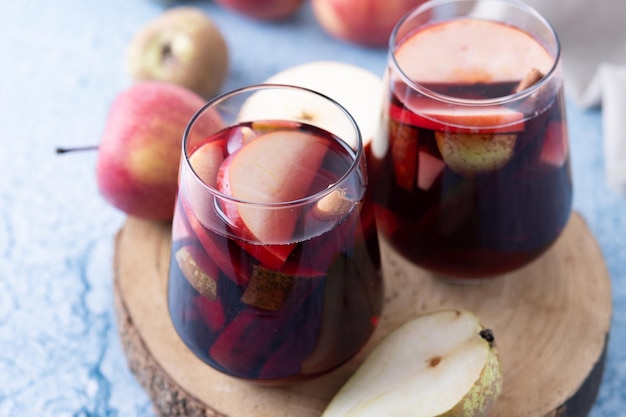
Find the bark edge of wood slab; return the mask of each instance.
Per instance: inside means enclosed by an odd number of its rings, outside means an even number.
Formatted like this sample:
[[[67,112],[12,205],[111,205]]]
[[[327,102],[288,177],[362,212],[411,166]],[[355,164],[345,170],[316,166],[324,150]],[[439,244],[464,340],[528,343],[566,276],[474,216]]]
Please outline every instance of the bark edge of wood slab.
[[[425,312],[447,308],[467,309],[478,315],[485,326],[493,329],[503,362],[504,382],[502,394],[490,413],[489,417],[583,417],[588,414],[596,398],[603,374],[612,310],[610,278],[598,245],[581,216],[575,212],[562,235],[547,253],[526,268],[477,285],[451,284],[434,278],[431,274],[408,263],[381,241],[386,286],[385,307],[378,329],[366,347],[352,360],[333,372],[313,380],[285,387],[268,387],[251,384],[220,374],[196,358],[178,337],[169,319],[166,295],[171,240],[170,224],[152,222],[129,217],[116,235],[114,258],[114,304],[119,334],[130,370],[149,396],[158,416],[251,417],[274,417],[280,414],[296,417],[318,417],[329,400],[381,338],[406,320]]]

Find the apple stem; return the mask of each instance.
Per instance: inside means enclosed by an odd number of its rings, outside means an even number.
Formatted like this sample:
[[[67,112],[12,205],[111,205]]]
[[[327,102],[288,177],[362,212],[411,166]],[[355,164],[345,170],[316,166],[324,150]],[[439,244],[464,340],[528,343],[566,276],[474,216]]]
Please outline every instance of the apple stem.
[[[89,145],[91,146],[73,147],[69,148],[57,147],[56,149],[56,153],[58,154],[62,154],[70,152],[75,152],[90,151],[97,150],[99,146],[95,145]]]

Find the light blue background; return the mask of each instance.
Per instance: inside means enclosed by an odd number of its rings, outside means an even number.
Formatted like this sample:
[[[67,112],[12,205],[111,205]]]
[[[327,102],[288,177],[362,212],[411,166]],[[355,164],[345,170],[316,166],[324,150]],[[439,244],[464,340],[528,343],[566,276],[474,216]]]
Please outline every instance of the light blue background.
[[[153,416],[150,401],[127,368],[119,340],[112,305],[112,269],[113,237],[124,221],[124,215],[110,207],[97,192],[94,171],[96,153],[56,156],[53,150],[58,146],[78,146],[99,143],[109,105],[118,92],[131,83],[123,65],[126,46],[137,29],[160,14],[164,7],[149,0],[6,0],[0,9],[0,416]],[[604,252],[613,283],[614,313],[606,372],[592,417],[623,417],[626,406],[626,322],[626,199],[608,190],[604,184],[604,167],[600,110],[584,111],[570,100],[568,106],[575,186],[575,209],[584,216]],[[325,35],[314,21],[308,3],[294,19],[280,24],[259,23],[223,10],[209,1],[188,3],[208,11],[223,32],[231,52],[231,71],[223,90],[260,82],[281,69],[311,60],[332,59],[353,63],[382,75],[387,51],[361,48],[336,41]]]

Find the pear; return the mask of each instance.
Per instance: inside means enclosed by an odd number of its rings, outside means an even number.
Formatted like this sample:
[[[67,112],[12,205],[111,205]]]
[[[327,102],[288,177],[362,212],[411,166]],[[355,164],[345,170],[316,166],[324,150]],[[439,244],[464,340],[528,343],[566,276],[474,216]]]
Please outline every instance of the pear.
[[[217,294],[217,279],[219,272],[218,268],[199,246],[188,245],[182,247],[176,251],[175,258],[180,269],[191,285],[201,294],[211,300],[216,300]]]
[[[137,82],[151,80],[168,82],[180,85],[193,91],[207,100],[218,94],[228,75],[229,59],[227,44],[219,28],[208,15],[198,8],[190,7],[176,7],[166,11],[139,29],[129,43],[126,58],[126,67],[132,79]]]
[[[436,142],[443,159],[451,170],[462,175],[469,175],[493,172],[507,164],[513,155],[517,137],[516,133],[502,133],[496,134],[435,132]]]
[[[331,401],[321,417],[392,417],[396,416],[429,417],[480,417],[485,416],[500,394],[503,379],[498,351],[494,343],[493,332],[483,327],[477,317],[469,312],[457,310],[443,310],[414,318],[393,331],[379,343]]]

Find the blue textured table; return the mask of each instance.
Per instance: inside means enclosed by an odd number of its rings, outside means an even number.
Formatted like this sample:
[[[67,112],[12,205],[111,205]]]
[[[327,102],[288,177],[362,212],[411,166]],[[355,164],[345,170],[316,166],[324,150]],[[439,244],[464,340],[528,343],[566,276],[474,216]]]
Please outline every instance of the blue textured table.
[[[76,146],[98,143],[110,103],[119,91],[131,83],[123,66],[125,47],[138,28],[161,13],[163,7],[148,0],[115,1],[55,0],[4,1],[0,16],[0,416],[153,416],[151,403],[126,366],[115,323],[112,298],[112,269],[113,237],[124,221],[124,215],[110,207],[98,194],[94,171],[96,154],[90,153],[56,156],[55,146]],[[622,417],[626,406],[626,198],[613,193],[604,186],[601,110],[584,111],[570,100],[568,106],[575,187],[574,208],[583,215],[601,246],[612,278],[614,311],[607,363],[601,390],[590,417]],[[261,81],[283,68],[312,60],[331,59],[353,63],[382,75],[386,56],[385,50],[370,50],[334,41],[322,32],[313,19],[308,5],[292,20],[278,24],[257,23],[221,9],[211,2],[187,3],[204,9],[214,18],[227,40],[231,55],[231,71],[224,90]]]

